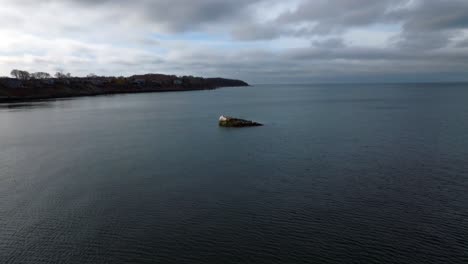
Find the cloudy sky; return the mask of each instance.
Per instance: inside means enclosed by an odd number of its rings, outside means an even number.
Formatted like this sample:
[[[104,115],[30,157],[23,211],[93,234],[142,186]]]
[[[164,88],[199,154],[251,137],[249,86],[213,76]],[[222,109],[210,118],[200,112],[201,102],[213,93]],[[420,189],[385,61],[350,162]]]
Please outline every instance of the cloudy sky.
[[[154,72],[185,75],[219,76],[243,79],[252,83],[304,82],[443,81],[468,80],[468,0],[219,0],[0,0],[0,75],[6,76],[14,68],[32,71],[66,71],[78,76],[94,73],[101,75],[125,75]]]

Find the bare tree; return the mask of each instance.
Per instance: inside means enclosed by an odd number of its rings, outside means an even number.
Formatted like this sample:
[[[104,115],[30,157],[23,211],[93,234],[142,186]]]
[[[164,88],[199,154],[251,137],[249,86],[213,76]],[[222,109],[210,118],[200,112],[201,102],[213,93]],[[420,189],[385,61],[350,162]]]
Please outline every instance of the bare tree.
[[[15,78],[22,80],[26,80],[30,79],[30,74],[29,72],[15,69],[11,71],[11,75]]]
[[[10,74],[11,74],[12,77],[19,79],[19,70],[15,69],[13,69]]]
[[[92,73],[91,73],[86,76],[89,78],[94,78],[98,77],[96,74]]]
[[[51,75],[49,73],[43,72],[36,72],[31,74],[31,78],[36,79],[46,79],[51,78]]]
[[[56,72],[54,76],[59,79],[64,78],[65,78],[65,75],[61,72]]]
[[[20,71],[20,76],[22,80],[28,80],[30,77],[30,73],[26,71]]]
[[[71,74],[70,73],[66,73],[66,74],[62,72],[61,73],[60,71],[56,73],[55,76],[56,78],[61,79],[71,78]]]

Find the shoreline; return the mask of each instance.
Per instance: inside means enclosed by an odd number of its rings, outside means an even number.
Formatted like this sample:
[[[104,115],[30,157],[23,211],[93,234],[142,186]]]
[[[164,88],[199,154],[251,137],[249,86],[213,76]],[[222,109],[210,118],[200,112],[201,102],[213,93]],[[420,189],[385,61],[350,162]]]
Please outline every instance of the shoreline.
[[[212,90],[227,87],[241,87],[250,86],[245,81],[220,78],[206,78],[187,76],[179,77],[172,75],[150,74],[144,75],[136,75],[129,77],[99,77],[83,78],[77,77],[65,78],[33,79],[22,80],[10,78],[0,78],[0,104],[16,103],[38,101],[54,99],[62,99],[80,97],[110,95],[121,94],[144,93],[193,91],[204,90]]]
[[[92,93],[86,94],[66,95],[48,96],[26,97],[8,97],[4,98],[0,97],[0,104],[9,104],[29,102],[38,102],[51,100],[68,99],[87,97],[107,96],[116,95],[134,94],[151,93],[157,93],[180,92],[201,91],[212,90],[216,90],[221,88],[238,87],[247,87],[245,86],[221,86],[223,87],[209,88],[204,88],[198,89],[200,88],[188,89],[153,89],[147,90],[125,91],[111,91]]]

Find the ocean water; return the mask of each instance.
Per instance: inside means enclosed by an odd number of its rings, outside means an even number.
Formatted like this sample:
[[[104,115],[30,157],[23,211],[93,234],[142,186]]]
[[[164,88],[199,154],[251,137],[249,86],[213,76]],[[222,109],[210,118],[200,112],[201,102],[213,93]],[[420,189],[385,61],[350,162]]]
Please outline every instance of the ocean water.
[[[0,105],[0,263],[425,263],[468,263],[468,84],[368,84],[364,85],[262,85],[206,91],[119,95],[6,105]],[[264,122],[264,127],[233,129],[217,127],[217,119],[222,114]]]

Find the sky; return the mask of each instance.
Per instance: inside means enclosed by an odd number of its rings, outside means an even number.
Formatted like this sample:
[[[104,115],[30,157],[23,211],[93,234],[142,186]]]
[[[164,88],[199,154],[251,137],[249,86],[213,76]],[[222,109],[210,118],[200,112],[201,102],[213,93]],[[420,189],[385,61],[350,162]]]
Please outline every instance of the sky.
[[[218,0],[0,0],[0,76],[8,76],[12,69],[20,69],[32,72],[45,71],[51,73],[58,71],[70,72],[75,76],[84,76],[91,73],[110,76],[156,73],[236,78],[253,83],[359,82],[399,82],[468,81],[468,0]]]

